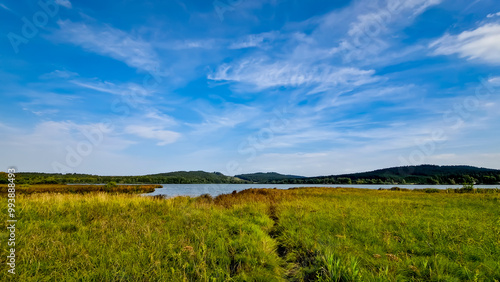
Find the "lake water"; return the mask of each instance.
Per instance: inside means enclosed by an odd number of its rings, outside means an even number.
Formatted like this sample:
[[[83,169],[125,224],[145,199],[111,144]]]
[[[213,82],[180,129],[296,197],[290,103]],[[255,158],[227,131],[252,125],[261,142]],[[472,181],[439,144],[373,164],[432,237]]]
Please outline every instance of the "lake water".
[[[300,184],[296,185],[290,184],[162,184],[163,188],[157,188],[153,193],[143,194],[149,196],[164,195],[168,197],[181,196],[188,196],[195,197],[204,194],[209,194],[214,197],[222,194],[226,194],[251,188],[268,188],[287,189],[295,187],[345,187],[371,189],[378,189],[380,188],[389,189],[396,186],[402,188],[412,189],[429,188],[443,189],[450,188],[461,188],[463,185],[360,185],[356,184],[346,185],[348,184],[340,185],[341,184],[328,185]],[[476,188],[500,188],[500,185],[475,185]]]

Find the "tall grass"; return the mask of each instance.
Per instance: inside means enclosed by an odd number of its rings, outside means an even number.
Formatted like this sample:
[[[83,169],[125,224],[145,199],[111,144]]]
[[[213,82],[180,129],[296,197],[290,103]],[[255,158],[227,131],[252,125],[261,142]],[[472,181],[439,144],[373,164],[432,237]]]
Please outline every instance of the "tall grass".
[[[288,250],[287,261],[295,264],[291,276],[307,280],[314,277],[319,280],[338,281],[411,280],[432,281],[475,280],[500,280],[500,210],[498,206],[498,194],[494,196],[482,195],[432,194],[338,189],[335,193],[325,193],[320,189],[307,189],[296,193],[301,196],[295,200],[282,202],[279,209],[280,227],[283,232],[278,242]]]
[[[51,193],[81,193],[79,194],[97,192],[120,193],[149,193],[154,192],[156,188],[160,188],[163,186],[158,184],[150,185],[109,185],[109,183],[106,185],[76,185],[54,184],[37,184],[33,185],[25,184],[17,185],[15,188],[17,194]],[[8,185],[0,185],[0,194],[7,194],[8,190]]]
[[[315,188],[285,190],[253,189],[217,197],[204,196],[196,198],[182,197],[162,199],[123,194],[96,193],[86,194],[44,194],[22,195],[18,197],[16,243],[17,260],[16,277],[19,281],[282,281],[391,281],[410,280],[419,281],[500,280],[500,214],[498,193],[480,194],[437,193]],[[0,242],[7,242],[8,231],[4,227],[0,233]],[[6,267],[0,274],[0,281],[7,281],[9,277]],[[1,248],[0,259],[3,266],[7,255],[6,248]],[[1,214],[2,221],[6,222],[6,214]]]

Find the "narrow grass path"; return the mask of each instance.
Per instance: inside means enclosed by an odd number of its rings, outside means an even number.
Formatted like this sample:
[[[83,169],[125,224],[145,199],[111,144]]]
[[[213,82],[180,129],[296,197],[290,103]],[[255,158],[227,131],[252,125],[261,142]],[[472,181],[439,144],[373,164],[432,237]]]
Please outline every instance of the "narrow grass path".
[[[225,205],[237,205],[246,201],[267,203],[269,217],[274,223],[269,235],[276,241],[278,256],[284,260],[284,279],[292,281],[471,281],[500,281],[500,223],[499,194],[494,192],[487,194],[434,193],[403,191],[381,191],[349,189],[300,188],[288,190],[256,189],[243,191],[235,195],[222,196],[215,200]]]

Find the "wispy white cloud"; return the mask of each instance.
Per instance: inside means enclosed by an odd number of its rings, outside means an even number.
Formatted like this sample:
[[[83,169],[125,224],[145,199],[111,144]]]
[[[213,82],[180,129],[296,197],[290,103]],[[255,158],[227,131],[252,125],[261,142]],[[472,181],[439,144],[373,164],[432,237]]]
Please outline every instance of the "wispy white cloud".
[[[221,129],[232,129],[246,122],[254,120],[261,114],[261,110],[258,108],[245,105],[226,102],[222,103],[222,105],[216,108],[204,102],[198,102],[196,109],[203,119],[201,123],[193,124],[187,124],[194,129],[193,134],[198,135],[205,135]]]
[[[402,163],[400,157],[407,158],[416,150],[425,150],[424,156],[421,163],[449,164],[467,164],[492,167],[498,167],[497,154],[470,154],[460,148],[460,153],[448,153],[457,151],[456,146],[464,145],[463,138],[473,132],[480,132],[486,128],[494,128],[490,125],[478,131],[477,127],[469,124],[459,130],[449,130],[441,124],[436,124],[435,120],[422,121],[420,120],[407,123],[400,123],[381,125],[367,129],[355,128],[349,129],[321,128],[315,125],[301,132],[291,128],[290,133],[276,137],[262,147],[253,147],[259,149],[257,156],[250,161],[244,159],[240,162],[244,171],[275,171],[278,167],[280,172],[309,176],[326,175],[373,170],[383,167],[406,165],[408,163]],[[494,140],[486,138],[483,142],[485,147],[497,148]],[[446,132],[439,138],[432,137],[435,129],[442,129]],[[294,150],[275,150],[287,147],[294,148]],[[362,158],[363,162],[357,162],[357,158]],[[241,157],[247,158],[248,154]]]
[[[410,25],[414,20],[418,16],[431,7],[440,4],[443,0],[410,0],[406,1],[398,0],[390,0],[381,2],[369,1],[360,1],[353,5],[349,8],[340,12],[332,12],[321,19],[321,23],[318,29],[323,30],[331,29],[338,25],[342,25],[341,21],[349,21],[353,16],[357,20],[350,22],[347,36],[340,40],[340,44],[329,51],[333,55],[340,55],[345,62],[369,60],[376,59],[377,55],[390,48],[397,32]],[[377,3],[384,3],[380,6],[376,6]]]
[[[26,97],[30,100],[19,104],[24,107],[37,106],[45,106],[66,107],[76,103],[82,100],[82,97],[77,95],[72,95],[55,93],[50,91],[42,92],[44,91],[30,91],[26,91],[19,94]]]
[[[322,92],[337,86],[358,86],[374,82],[378,80],[373,70],[363,70],[348,67],[342,68],[325,65],[312,66],[304,64],[293,64],[290,62],[269,62],[262,60],[244,60],[238,63],[221,65],[216,72],[208,75],[209,79],[217,81],[224,81],[237,82],[252,85],[258,90],[275,87],[306,87],[311,86],[315,88],[309,92],[312,93]]]
[[[68,0],[56,0],[55,2],[59,5],[63,6],[69,9],[73,8],[72,7],[72,5],[70,1]]]
[[[488,82],[495,86],[500,86],[500,76],[494,76],[496,77],[492,77],[488,79]]]
[[[170,126],[177,125],[178,123],[175,119],[170,116],[160,112],[159,110],[152,108],[150,108],[143,116],[148,119],[158,121],[161,126]]]
[[[403,19],[407,21],[406,25],[411,23],[407,20],[411,20],[422,13],[430,7],[438,4],[442,2],[442,0],[407,0],[403,1],[399,0],[389,0],[382,6],[368,12],[358,15],[357,20],[351,24],[348,35],[353,36],[363,32],[365,36],[378,35],[378,33],[382,33],[388,29],[390,25]]]
[[[275,31],[267,32],[256,34],[245,35],[234,39],[222,38],[209,38],[187,39],[177,40],[157,41],[152,44],[157,48],[172,50],[180,50],[203,49],[219,49],[223,50],[230,49],[242,49],[256,47],[262,48],[270,45],[279,35],[279,33]]]
[[[264,45],[263,44],[272,42],[275,37],[277,36],[277,32],[266,32],[268,33],[254,34],[250,35],[243,37],[245,38],[238,39],[234,42],[231,43],[228,48],[231,49],[241,49],[255,47],[261,47]]]
[[[460,165],[458,164],[466,165],[470,165],[480,167],[494,168],[498,168],[498,159],[500,159],[500,153],[480,154],[463,154],[449,153],[447,154],[441,154],[428,157],[428,162],[439,165]]]
[[[105,93],[122,96],[131,96],[135,98],[135,102],[144,102],[144,98],[152,94],[153,92],[145,89],[145,88],[137,84],[133,83],[123,83],[117,84],[110,82],[106,81],[102,81],[92,80],[93,81],[85,80],[70,80],[73,84],[81,87]]]
[[[371,68],[359,67],[379,59],[382,53],[388,60],[381,63],[386,65],[396,59],[394,53],[401,54],[401,52],[382,52],[394,47],[394,34],[411,24],[415,18],[431,7],[442,2],[442,0],[413,0],[407,1],[392,0],[378,2],[358,1],[346,8],[336,10],[323,16],[316,17],[297,24],[288,24],[284,31],[273,31],[244,37],[231,44],[229,48],[246,48],[267,46],[267,42],[273,42],[273,49],[264,57],[260,54],[250,53],[246,58],[221,65],[215,71],[208,75],[209,80],[235,82],[253,86],[256,91],[277,87],[296,87],[309,88],[305,91],[310,94],[331,90],[342,91],[342,87],[355,87],[375,82],[380,79]],[[408,52],[420,51],[422,49],[407,49]],[[312,30],[304,34],[301,29]],[[408,56],[407,53],[399,56]]]
[[[222,44],[221,40],[210,38],[207,39],[191,39],[177,40],[173,40],[158,42],[154,42],[153,45],[157,48],[171,50],[179,50],[202,49],[211,49],[219,46]]]
[[[79,74],[77,73],[65,70],[54,70],[54,71],[44,74],[39,77],[42,79],[50,79],[61,78],[66,79],[79,76]]]
[[[58,41],[71,43],[80,46],[86,50],[121,61],[132,67],[145,71],[153,71],[159,67],[159,61],[157,55],[150,43],[139,38],[131,35],[121,30],[105,25],[93,25],[80,22],[76,23],[69,20],[59,20],[58,23],[60,29],[52,36]]]
[[[26,108],[23,108],[23,110],[25,110],[29,111],[38,116],[41,116],[52,115],[56,114],[60,111],[57,109],[39,110],[39,111],[34,110],[30,110]]]
[[[159,127],[148,126],[140,125],[130,125],[125,128],[125,133],[132,134],[138,136],[142,138],[158,140],[160,141],[156,144],[159,146],[162,146],[176,142],[181,136],[181,134],[173,131],[165,130]]]
[[[122,83],[115,83],[93,79],[76,79],[69,82],[88,91],[89,90],[115,95],[117,97],[109,106],[112,111],[120,115],[121,123],[122,128],[128,124],[148,124],[155,128],[169,126],[174,126],[179,123],[172,117],[166,114],[160,110],[161,107],[156,103],[159,98],[153,95],[155,91],[147,89],[137,84],[128,82]]]
[[[498,13],[492,13],[487,15],[487,18],[491,18],[495,17],[500,16],[500,12],[496,12]]]
[[[470,60],[477,60],[487,64],[498,65],[500,64],[500,24],[491,23],[480,26],[476,29],[468,31],[465,31],[457,35],[453,35],[447,34],[434,42],[429,47],[434,50],[433,55],[453,55],[455,54],[462,58],[466,58]]]
[[[0,3],[0,7],[10,12],[14,12],[12,10],[2,3]]]
[[[258,155],[252,162],[241,162],[242,170],[246,172],[267,171],[274,171],[278,170],[281,173],[308,176],[330,175],[366,171],[378,169],[381,167],[389,167],[397,165],[394,155],[384,154],[363,154],[361,163],[355,160],[361,158],[359,150],[351,149],[337,149],[335,150],[325,150],[321,152],[300,152],[278,153],[266,153]]]
[[[331,97],[326,97],[326,100],[319,104],[315,109],[317,111],[332,107],[342,108],[347,109],[352,107],[356,107],[360,105],[365,105],[377,101],[382,101],[394,103],[400,103],[411,98],[415,97],[415,93],[419,90],[413,85],[407,85],[403,86],[379,86],[358,92],[342,94],[335,99],[331,99]],[[418,105],[414,105],[415,107],[419,107]]]
[[[0,152],[3,156],[1,160],[2,165],[17,165],[20,170],[27,171],[61,172],[54,169],[53,163],[58,163],[73,170],[68,172],[83,172],[103,174],[104,171],[110,172],[109,168],[119,163],[126,166],[128,161],[133,161],[119,152],[133,144],[134,143],[120,137],[114,132],[108,129],[107,125],[100,123],[78,123],[70,121],[45,121],[36,124],[30,129],[21,129],[10,130],[0,127],[0,134],[7,137],[0,140]],[[89,140],[89,133],[96,139]],[[7,160],[10,164],[5,163]]]

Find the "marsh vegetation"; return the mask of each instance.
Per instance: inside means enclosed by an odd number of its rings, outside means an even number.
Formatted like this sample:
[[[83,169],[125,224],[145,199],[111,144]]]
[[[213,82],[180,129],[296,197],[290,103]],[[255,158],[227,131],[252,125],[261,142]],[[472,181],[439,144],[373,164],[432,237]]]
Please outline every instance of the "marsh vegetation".
[[[107,193],[67,194],[19,194],[18,199],[18,215],[17,278],[21,281],[283,281],[419,281],[500,280],[500,194],[496,189],[483,193],[456,193],[452,191],[412,191],[315,188],[285,189],[250,189],[213,198],[207,195],[195,198],[179,197],[165,199],[126,194]],[[1,241],[6,242],[7,233],[4,227],[1,232]],[[0,280],[7,280],[7,271],[1,271]],[[6,251],[2,247],[0,257],[5,261]]]

